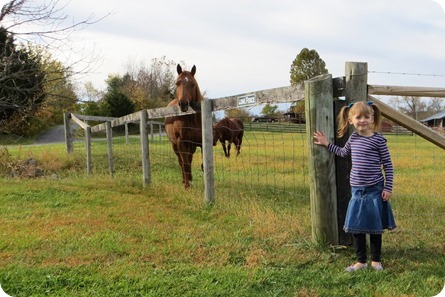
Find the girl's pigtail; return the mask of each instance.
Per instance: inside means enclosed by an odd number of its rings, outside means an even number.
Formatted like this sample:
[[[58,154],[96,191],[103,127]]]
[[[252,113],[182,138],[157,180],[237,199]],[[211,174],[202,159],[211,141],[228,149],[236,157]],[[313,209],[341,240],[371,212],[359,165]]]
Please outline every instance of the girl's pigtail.
[[[381,120],[382,118],[380,110],[377,105],[373,104],[370,104],[374,112],[374,132],[379,132],[381,127]]]
[[[343,106],[340,111],[338,115],[338,125],[337,134],[339,138],[343,137],[347,131],[349,127],[348,113],[351,106],[349,105],[347,106]]]

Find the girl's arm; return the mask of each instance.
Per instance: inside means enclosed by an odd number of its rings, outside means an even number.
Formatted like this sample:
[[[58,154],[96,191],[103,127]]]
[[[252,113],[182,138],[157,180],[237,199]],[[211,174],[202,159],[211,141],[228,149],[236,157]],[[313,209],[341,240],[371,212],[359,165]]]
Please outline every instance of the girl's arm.
[[[344,157],[348,156],[350,153],[350,143],[349,139],[343,148],[329,142],[324,132],[319,131],[315,131],[314,134],[314,144],[321,145],[325,146],[331,152],[339,156]]]

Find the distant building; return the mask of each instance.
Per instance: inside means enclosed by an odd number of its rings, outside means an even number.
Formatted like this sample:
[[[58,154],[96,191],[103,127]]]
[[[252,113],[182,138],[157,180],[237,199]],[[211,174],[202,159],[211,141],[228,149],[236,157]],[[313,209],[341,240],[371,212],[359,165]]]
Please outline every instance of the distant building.
[[[285,121],[288,121],[294,123],[304,124],[306,123],[305,118],[301,115],[291,111],[290,111],[283,114]]]
[[[435,130],[443,133],[445,125],[445,110],[444,110],[440,112],[424,119],[419,121],[421,122],[427,126],[432,128]]]

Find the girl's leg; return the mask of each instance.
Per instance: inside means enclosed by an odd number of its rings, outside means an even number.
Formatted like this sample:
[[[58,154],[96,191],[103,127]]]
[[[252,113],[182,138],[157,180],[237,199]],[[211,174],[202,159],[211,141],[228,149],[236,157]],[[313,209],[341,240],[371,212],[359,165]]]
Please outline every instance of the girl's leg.
[[[374,262],[379,262],[381,261],[381,257],[382,239],[382,234],[370,234],[370,238],[371,256],[371,260]]]
[[[346,268],[346,272],[356,271],[367,267],[366,260],[366,234],[354,234],[356,249],[357,263]]]
[[[366,250],[366,234],[354,234],[354,236],[356,244],[356,252],[357,262],[364,263],[366,263],[367,259]]]

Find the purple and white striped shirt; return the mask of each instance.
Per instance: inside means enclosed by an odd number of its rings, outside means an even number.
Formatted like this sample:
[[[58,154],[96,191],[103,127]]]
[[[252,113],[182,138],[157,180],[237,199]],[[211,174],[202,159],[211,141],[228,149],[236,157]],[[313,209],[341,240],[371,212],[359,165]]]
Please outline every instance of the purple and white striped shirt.
[[[350,175],[350,185],[358,187],[373,185],[384,180],[384,189],[389,192],[392,192],[393,184],[393,166],[385,138],[380,133],[374,133],[371,137],[360,136],[357,132],[353,132],[343,148],[330,143],[328,145],[328,150],[339,156],[344,157],[351,155],[352,167]],[[383,166],[384,176],[382,171]]]

